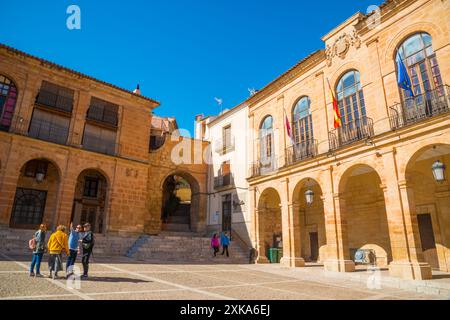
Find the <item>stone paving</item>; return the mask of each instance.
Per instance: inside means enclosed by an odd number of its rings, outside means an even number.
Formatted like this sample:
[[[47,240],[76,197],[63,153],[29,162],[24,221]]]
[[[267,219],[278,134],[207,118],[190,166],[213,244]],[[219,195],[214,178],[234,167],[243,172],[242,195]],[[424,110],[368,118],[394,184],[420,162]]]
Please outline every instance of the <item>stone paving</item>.
[[[68,287],[65,279],[31,278],[28,274],[29,256],[11,256],[0,253],[0,299],[41,300],[125,300],[133,299],[148,300],[325,300],[429,300],[446,299],[442,296],[427,294],[427,295],[395,288],[384,287],[374,290],[361,283],[326,276],[319,272],[305,272],[282,268],[274,265],[231,265],[211,264],[205,265],[183,264],[164,264],[138,261],[127,258],[95,258],[91,266],[90,279],[80,283],[81,287]],[[49,275],[45,256],[41,271],[45,275]]]

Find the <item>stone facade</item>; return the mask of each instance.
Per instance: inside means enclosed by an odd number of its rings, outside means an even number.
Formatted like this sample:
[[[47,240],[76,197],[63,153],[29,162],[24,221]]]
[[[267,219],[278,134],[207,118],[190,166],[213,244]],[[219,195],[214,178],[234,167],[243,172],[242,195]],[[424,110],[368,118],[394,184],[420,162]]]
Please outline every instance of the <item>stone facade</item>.
[[[411,279],[431,278],[431,267],[446,272],[450,272],[450,223],[449,219],[450,187],[448,174],[450,150],[450,123],[448,87],[450,72],[450,32],[448,24],[450,9],[448,1],[434,0],[402,1],[387,1],[381,8],[381,17],[378,22],[373,15],[366,16],[356,14],[323,38],[326,49],[310,55],[248,100],[250,128],[254,130],[248,140],[253,161],[250,182],[253,244],[259,249],[259,262],[267,262],[267,242],[271,235],[279,232],[277,221],[282,221],[284,255],[282,263],[288,266],[303,266],[305,261],[311,258],[311,244],[319,247],[317,261],[323,262],[328,271],[355,271],[354,252],[360,249],[373,250],[378,267],[388,267],[394,276]],[[418,108],[420,96],[427,100],[427,108],[443,107],[440,112],[426,111],[426,116],[409,118],[405,110],[399,115],[399,102],[405,109],[411,101],[404,97],[397,83],[396,52],[404,41],[418,34],[428,34],[432,40],[432,46],[440,71],[443,87],[437,86],[438,80],[433,79],[439,98],[435,100],[418,92],[414,105]],[[338,83],[348,71],[358,71],[366,111],[359,121],[346,118],[342,129],[334,130],[333,102],[328,83],[338,98]],[[310,113],[314,139],[314,151],[307,149],[307,156],[293,159],[290,139],[286,134],[284,112],[290,113],[301,97],[310,97]],[[262,174],[260,161],[262,146],[258,133],[266,116],[273,117],[271,149],[273,162],[271,172]],[[438,160],[447,165],[447,179],[443,182],[435,182],[431,167]],[[305,204],[305,193],[308,189],[314,192],[313,204]],[[434,237],[435,244],[428,248],[423,248],[425,242]],[[431,217],[432,233],[427,227],[427,217]],[[361,105],[362,95],[353,101],[354,105]],[[290,120],[293,127],[297,124],[292,116]],[[353,138],[346,142],[349,135]]]
[[[0,129],[0,224],[15,227],[34,228],[40,221],[54,227],[59,224],[68,225],[75,217],[76,223],[88,221],[96,225],[96,231],[111,234],[141,234],[145,232],[155,234],[160,232],[161,204],[158,200],[162,197],[162,178],[173,172],[188,176],[197,193],[195,194],[196,210],[193,218],[193,230],[206,229],[206,210],[202,193],[206,190],[206,169],[200,164],[175,166],[172,162],[171,153],[181,139],[164,143],[157,152],[150,153],[149,147],[152,124],[152,110],[158,106],[158,102],[8,47],[0,46],[0,75],[7,78],[14,83],[17,93],[13,120],[9,121],[0,108],[0,115],[9,125]],[[32,212],[30,201],[36,201],[38,196],[20,198],[20,193],[34,192],[45,199],[39,204],[44,207],[41,220],[27,220],[26,215]],[[48,93],[43,90],[44,81],[63,88],[65,92],[74,92],[71,101],[72,111],[60,110],[69,104],[62,103],[67,100],[62,93]],[[36,173],[29,174],[29,163],[35,159],[46,166],[44,181],[38,181]],[[102,112],[92,115],[94,109],[92,97],[106,101],[108,105]],[[87,147],[87,125],[101,133]],[[184,139],[185,144],[198,146],[201,153],[209,146],[205,143],[195,144],[194,140]],[[36,114],[45,115],[45,121],[37,121]],[[13,217],[14,208],[24,216]],[[63,123],[69,123],[67,130],[60,129]],[[59,139],[59,132],[68,136]],[[102,138],[106,136],[112,136],[114,140]],[[13,221],[17,218],[22,224]]]

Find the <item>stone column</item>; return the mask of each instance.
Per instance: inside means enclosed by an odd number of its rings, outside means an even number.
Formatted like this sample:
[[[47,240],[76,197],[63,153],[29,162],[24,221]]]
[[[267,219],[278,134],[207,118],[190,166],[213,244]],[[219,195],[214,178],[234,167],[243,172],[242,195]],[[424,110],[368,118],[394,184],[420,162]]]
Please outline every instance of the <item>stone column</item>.
[[[389,231],[393,261],[389,266],[390,274],[396,277],[418,280],[431,279],[432,276],[430,264],[425,263],[422,250],[417,218],[415,211],[414,193],[412,187],[405,181],[398,181],[395,166],[395,158],[393,153],[383,155],[385,172],[385,176],[390,178],[386,180],[386,185],[381,186],[384,192]]]
[[[265,264],[269,263],[269,261],[266,255],[265,248],[264,237],[262,237],[261,233],[261,229],[265,228],[264,227],[263,221],[261,221],[261,215],[263,215],[268,214],[266,209],[259,209],[259,208],[255,210],[255,216],[256,234],[258,257],[256,262],[259,264]]]
[[[330,168],[330,179],[324,179],[323,186],[323,191],[325,223],[327,243],[327,256],[324,262],[325,270],[336,272],[355,272],[355,264],[350,258],[347,236],[347,229],[346,220],[342,218],[341,205],[344,205],[343,200],[341,195],[337,193],[333,193],[334,189],[333,174]]]
[[[12,125],[11,132],[23,135],[28,135],[28,129],[30,124],[35,101],[37,95],[42,82],[40,78],[33,74],[28,74],[26,82],[26,88],[24,88],[22,95],[23,95],[22,100],[20,106],[16,104],[15,113]]]
[[[301,231],[299,209],[300,207],[298,203],[289,203],[287,210],[288,210],[289,225],[290,241],[290,249],[289,264],[285,263],[285,265],[288,265],[291,267],[305,267],[305,261],[301,255],[301,248],[302,244],[301,235],[302,229]]]
[[[440,270],[446,272],[450,272],[450,215],[448,214],[450,211],[450,191],[447,185],[443,190],[439,190],[435,195],[438,209],[437,212],[441,234],[441,243],[436,245],[441,248],[438,250]]]
[[[88,91],[81,90],[76,94],[76,98],[74,102],[74,107],[73,112],[74,116],[72,116],[70,127],[69,139],[68,144],[74,146],[81,147],[84,130],[85,121],[90,102],[91,97]]]

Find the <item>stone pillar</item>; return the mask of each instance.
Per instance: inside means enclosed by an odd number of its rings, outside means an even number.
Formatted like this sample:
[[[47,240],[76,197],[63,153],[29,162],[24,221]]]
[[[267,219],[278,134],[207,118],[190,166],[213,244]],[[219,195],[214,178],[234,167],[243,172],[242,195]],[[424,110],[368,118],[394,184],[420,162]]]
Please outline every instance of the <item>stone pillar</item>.
[[[383,156],[385,177],[391,177],[385,180],[387,184],[381,186],[384,192],[389,231],[393,260],[389,266],[390,275],[401,278],[418,280],[431,279],[432,276],[430,264],[425,263],[422,252],[420,236],[415,208],[414,193],[412,187],[408,185],[407,181],[399,181],[395,178],[397,175],[395,168],[395,160],[394,153],[390,153]]]
[[[327,256],[324,262],[325,270],[336,272],[355,272],[355,264],[350,258],[350,254],[348,246],[346,220],[342,218],[341,206],[344,205],[342,197],[339,193],[332,193],[335,190],[334,185],[332,168],[330,168],[329,175],[330,175],[329,179],[323,179],[323,192],[325,223],[327,243]]]
[[[440,270],[444,272],[450,272],[450,215],[448,214],[450,211],[450,190],[440,190],[435,194],[437,205],[437,212],[441,234],[441,243],[436,245],[441,248],[438,251]],[[445,189],[449,189],[448,185]]]
[[[263,215],[268,214],[266,209],[259,209],[259,208],[255,210],[255,219],[256,240],[257,241],[256,246],[258,253],[258,257],[256,262],[259,264],[265,264],[269,263],[269,261],[266,255],[265,248],[264,237],[262,237],[261,232],[261,231],[264,227],[263,220],[262,222],[261,215]]]
[[[69,139],[68,144],[74,146],[81,147],[84,130],[85,121],[90,102],[91,97],[88,91],[81,90],[76,94],[76,98],[74,102],[74,106],[73,113],[74,115],[71,120],[69,135]]]
[[[293,267],[305,267],[305,261],[301,255],[301,229],[300,225],[299,204],[297,203],[289,203],[287,207],[289,228],[289,245],[290,243],[289,252],[289,256],[283,257],[282,264],[286,266]],[[286,250],[285,248],[282,250]]]
[[[22,94],[23,96],[20,106],[16,105],[14,118],[12,126],[11,131],[12,132],[23,135],[28,135],[28,130],[31,120],[34,104],[42,82],[40,78],[32,74],[28,74],[26,82],[26,89],[25,87]]]

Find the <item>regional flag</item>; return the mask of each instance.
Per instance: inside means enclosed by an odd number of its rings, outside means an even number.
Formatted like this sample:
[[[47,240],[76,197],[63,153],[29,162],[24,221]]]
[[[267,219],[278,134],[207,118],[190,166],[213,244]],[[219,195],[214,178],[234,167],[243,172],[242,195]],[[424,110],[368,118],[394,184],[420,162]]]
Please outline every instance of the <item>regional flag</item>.
[[[338,102],[333,91],[329,82],[328,80],[328,83],[330,91],[332,97],[333,105],[334,126],[335,130],[336,129],[342,126],[341,116],[340,113],[339,109]]]
[[[291,125],[288,117],[286,113],[285,118],[285,122],[287,134],[291,140],[291,141],[294,145],[294,139],[293,137]]]

